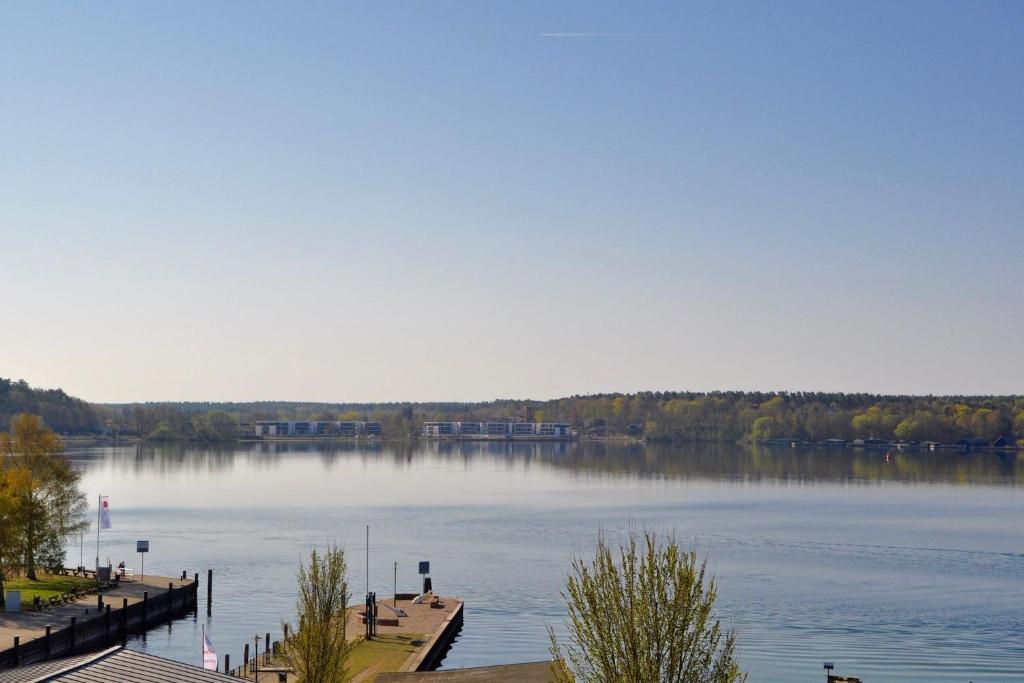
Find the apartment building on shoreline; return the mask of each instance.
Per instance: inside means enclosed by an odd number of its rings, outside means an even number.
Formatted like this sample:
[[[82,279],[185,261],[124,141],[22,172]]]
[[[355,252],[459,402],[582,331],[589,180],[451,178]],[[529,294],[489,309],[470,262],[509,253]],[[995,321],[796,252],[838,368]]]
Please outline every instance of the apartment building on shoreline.
[[[495,421],[491,422],[424,422],[421,434],[424,438],[446,439],[568,439],[573,437],[569,423],[539,422],[518,422]]]
[[[259,437],[378,437],[382,435],[380,422],[349,421],[255,421],[253,435]]]

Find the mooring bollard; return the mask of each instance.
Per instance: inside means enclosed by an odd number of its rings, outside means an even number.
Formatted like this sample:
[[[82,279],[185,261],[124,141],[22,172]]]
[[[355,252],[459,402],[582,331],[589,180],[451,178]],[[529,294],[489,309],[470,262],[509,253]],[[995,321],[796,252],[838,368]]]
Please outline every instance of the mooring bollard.
[[[102,610],[103,608],[104,603],[102,594],[97,594],[97,610]]]

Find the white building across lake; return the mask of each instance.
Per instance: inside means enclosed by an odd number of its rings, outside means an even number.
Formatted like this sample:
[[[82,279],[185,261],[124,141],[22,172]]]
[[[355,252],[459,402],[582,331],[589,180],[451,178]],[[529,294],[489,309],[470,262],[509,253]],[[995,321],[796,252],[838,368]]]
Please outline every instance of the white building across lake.
[[[425,422],[422,429],[422,436],[429,438],[571,438],[572,434],[568,423],[541,422],[463,422],[454,421],[450,422]]]
[[[381,437],[381,424],[377,422],[351,421],[256,421],[254,427],[254,435],[258,437],[358,437],[362,436],[371,437]]]

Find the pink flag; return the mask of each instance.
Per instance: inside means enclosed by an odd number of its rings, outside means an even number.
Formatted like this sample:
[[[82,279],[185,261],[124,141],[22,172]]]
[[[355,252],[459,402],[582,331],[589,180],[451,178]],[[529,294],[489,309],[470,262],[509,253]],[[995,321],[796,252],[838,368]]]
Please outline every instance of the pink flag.
[[[216,671],[218,667],[218,661],[216,653],[208,637],[205,632],[205,627],[203,627],[203,642],[202,646],[203,664],[203,669]]]

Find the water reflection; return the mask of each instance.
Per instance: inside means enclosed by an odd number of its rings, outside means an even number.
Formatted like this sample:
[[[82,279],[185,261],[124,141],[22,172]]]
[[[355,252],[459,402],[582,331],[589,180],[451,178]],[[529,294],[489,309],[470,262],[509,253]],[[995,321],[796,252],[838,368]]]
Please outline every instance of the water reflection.
[[[435,442],[387,441],[366,443],[284,443],[234,444],[222,446],[145,445],[80,449],[68,453],[77,466],[84,468],[101,459],[122,473],[157,475],[180,473],[219,473],[242,465],[259,468],[287,467],[290,456],[316,454],[327,469],[342,461],[385,463],[397,469],[411,468],[427,460],[469,468],[484,461],[525,468],[536,467],[573,474],[646,479],[686,480],[860,483],[877,482],[1020,485],[1024,472],[1021,457],[1015,454],[902,451],[885,452],[850,449],[818,449],[759,447],[731,444],[632,444],[581,442]]]
[[[114,528],[103,533],[103,557],[131,558],[138,538],[153,540],[147,568],[168,573],[214,567],[219,576],[215,612],[201,624],[236,658],[240,643],[293,617],[295,566],[311,547],[332,540],[361,553],[367,523],[374,528],[369,578],[359,561],[352,569],[354,583],[389,590],[397,561],[402,584],[415,586],[417,561],[431,559],[437,584],[468,599],[467,627],[446,665],[471,666],[541,659],[547,655],[547,626],[560,624],[565,612],[559,593],[571,555],[591,546],[596,532],[621,533],[638,523],[676,532],[709,554],[720,583],[722,613],[741,624],[743,662],[754,683],[787,683],[817,679],[821,661],[835,658],[867,680],[924,683],[1024,680],[1024,648],[1010,635],[1023,632],[1024,537],[1017,522],[1024,514],[1020,492],[1021,458],[947,452],[892,452],[822,449],[753,448],[730,444],[673,446],[612,443],[408,442],[272,443],[188,447],[139,445],[70,451],[89,495],[108,494],[114,507]],[[202,631],[199,623],[175,622],[173,633],[153,631],[146,642],[131,644],[159,655],[195,662]],[[80,540],[74,539],[70,556],[81,557]]]

